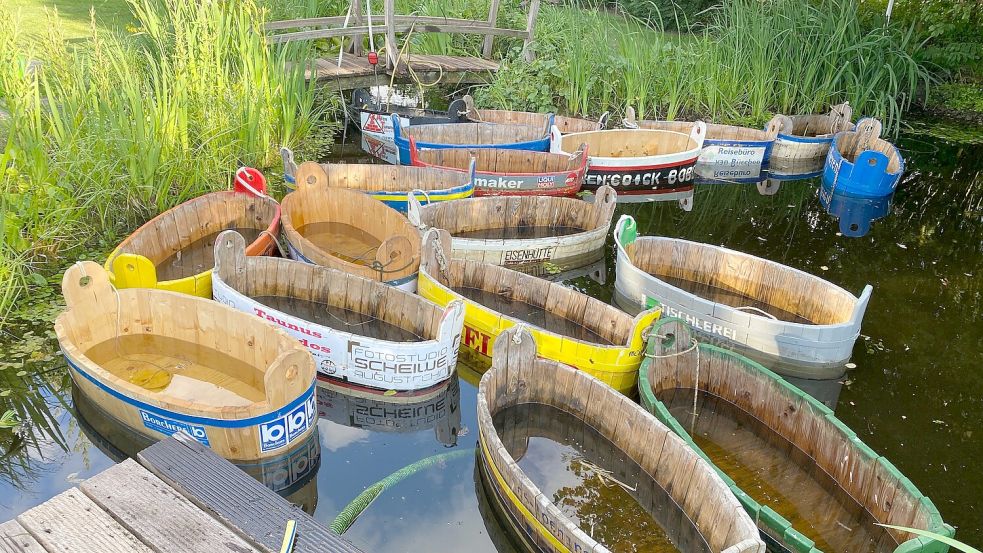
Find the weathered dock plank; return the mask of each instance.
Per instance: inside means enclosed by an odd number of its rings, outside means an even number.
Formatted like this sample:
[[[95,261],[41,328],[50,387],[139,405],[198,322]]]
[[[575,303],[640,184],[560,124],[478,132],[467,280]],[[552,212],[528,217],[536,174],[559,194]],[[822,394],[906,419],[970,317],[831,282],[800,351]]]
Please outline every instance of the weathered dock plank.
[[[0,525],[0,553],[46,553],[43,547],[31,536],[29,532],[25,529],[15,520],[11,520]]]
[[[287,521],[293,518],[297,523],[297,538],[293,553],[356,553],[360,550],[351,543],[334,534],[297,506],[293,505],[230,463],[185,434],[179,433],[146,449],[137,456],[141,464],[204,511],[234,530],[253,544],[272,551],[279,551]]]
[[[73,488],[58,495],[46,502],[29,510],[17,517],[17,521],[50,553],[153,553],[149,548],[134,536],[78,489]]]
[[[158,553],[254,553],[258,550],[231,530],[212,518],[134,460],[128,459],[84,482],[79,487],[85,494],[120,523],[131,533]]]

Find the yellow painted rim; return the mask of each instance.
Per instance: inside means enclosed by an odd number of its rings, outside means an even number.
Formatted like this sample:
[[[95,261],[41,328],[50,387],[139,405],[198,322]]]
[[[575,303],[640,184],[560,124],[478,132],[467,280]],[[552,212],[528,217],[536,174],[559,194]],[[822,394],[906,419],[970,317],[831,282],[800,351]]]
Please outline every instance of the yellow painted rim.
[[[483,458],[487,466],[489,467],[498,487],[505,493],[511,503],[518,508],[526,522],[538,532],[541,536],[549,541],[556,551],[563,553],[569,553],[570,550],[565,546],[535,518],[525,505],[522,504],[512,490],[508,487],[495,464],[488,453],[486,442],[483,432],[479,432],[479,439]]]

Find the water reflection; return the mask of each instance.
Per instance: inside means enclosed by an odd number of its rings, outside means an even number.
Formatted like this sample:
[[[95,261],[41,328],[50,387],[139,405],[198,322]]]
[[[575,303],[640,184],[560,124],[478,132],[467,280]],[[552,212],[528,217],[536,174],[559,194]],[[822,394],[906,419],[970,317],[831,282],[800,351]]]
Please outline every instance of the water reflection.
[[[838,219],[840,232],[845,236],[852,237],[863,237],[869,233],[874,220],[882,218],[890,213],[894,194],[877,198],[867,198],[851,196],[837,192],[824,184],[819,191],[819,201],[828,213]]]
[[[320,466],[320,444],[316,431],[309,437],[279,456],[257,463],[234,463],[242,470],[292,503],[299,506],[310,514],[316,510],[318,499],[316,475]],[[85,396],[73,389],[72,397],[82,432],[106,457],[117,463],[129,458],[134,458],[141,451],[157,441],[135,431],[113,417]]]
[[[448,382],[427,394],[416,396],[384,396],[380,394],[361,393],[353,389],[327,382],[319,382],[317,391],[318,416],[348,427],[383,432],[415,432],[433,428],[436,440],[446,446],[456,446],[461,424],[460,401],[460,385],[457,378],[452,377]]]

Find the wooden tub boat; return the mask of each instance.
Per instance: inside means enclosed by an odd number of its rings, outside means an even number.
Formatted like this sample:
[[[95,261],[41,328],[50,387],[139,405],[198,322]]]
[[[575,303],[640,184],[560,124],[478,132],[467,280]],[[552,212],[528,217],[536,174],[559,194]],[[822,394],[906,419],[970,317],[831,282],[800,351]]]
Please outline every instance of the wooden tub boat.
[[[861,237],[867,235],[871,229],[872,222],[888,215],[892,206],[893,194],[887,196],[866,198],[867,197],[857,197],[837,192],[826,186],[822,186],[819,191],[820,203],[827,212],[839,220],[838,228],[841,234],[850,237]]]
[[[606,127],[609,115],[606,111],[598,120],[585,119],[576,117],[507,110],[477,109],[474,105],[473,100],[469,94],[462,98],[465,108],[465,119],[473,122],[480,123],[519,125],[528,125],[538,127],[549,124],[551,118],[553,122],[552,125],[556,125],[563,134],[601,130]]]
[[[409,391],[433,388],[445,382],[454,371],[464,318],[463,305],[459,302],[440,308],[412,293],[346,272],[286,259],[267,257],[247,258],[244,253],[244,239],[234,231],[221,233],[216,243],[213,291],[215,300],[276,325],[301,342],[310,352],[316,364],[319,378],[333,379],[383,391]]]
[[[948,549],[939,542],[875,525],[881,523],[929,530],[950,537],[955,531],[944,523],[936,507],[894,466],[863,443],[856,434],[834,416],[832,410],[762,366],[731,351],[697,341],[685,320],[665,318],[655,325],[638,382],[642,405],[714,465],[762,532],[771,549],[799,553],[818,553],[822,551],[907,552],[943,552]]]
[[[700,177],[726,180],[747,179],[756,180],[768,165],[773,144],[783,124],[791,127],[791,123],[786,116],[776,115],[766,126],[764,130],[710,123],[706,123],[706,132],[695,170]],[[627,128],[679,132],[691,123],[671,121],[636,120],[634,110],[629,106],[624,123]]]
[[[315,431],[315,369],[309,353],[296,340],[262,321],[206,299],[154,289],[113,289],[106,271],[93,262],[78,262],[66,271],[62,285],[67,307],[55,321],[55,333],[68,364],[70,374],[78,390],[107,413],[135,431],[158,440],[181,430],[230,460],[257,460],[275,456]]]
[[[402,214],[366,194],[349,189],[309,186],[303,181],[298,181],[298,190],[286,195],[283,201],[283,233],[286,240],[289,256],[293,259],[336,269],[411,291],[415,290],[420,254],[420,234]]]
[[[390,164],[399,164],[398,155],[394,140],[394,132],[391,115],[398,115],[403,126],[410,126],[426,124],[442,124],[466,121],[464,114],[467,108],[462,99],[453,100],[446,111],[433,110],[419,107],[415,98],[408,98],[392,91],[389,86],[380,86],[367,89],[356,89],[352,94],[352,101],[349,107],[349,116],[359,123],[362,150]]]
[[[473,160],[475,164],[474,196],[572,196],[580,191],[587,168],[587,150],[586,145],[570,155],[547,152],[536,152],[489,148],[459,149],[432,149],[422,150],[417,147],[415,138],[410,137],[410,163],[415,166],[439,168],[464,172],[468,170]]]
[[[533,438],[548,438],[559,421],[582,426],[576,433],[578,454],[587,441],[626,458],[614,478],[647,513],[661,532],[682,551],[744,552],[764,553],[765,547],[752,520],[747,516],[725,482],[712,467],[671,430],[632,401],[591,376],[556,362],[537,358],[537,348],[530,333],[516,326],[496,339],[493,367],[481,379],[477,399],[480,458],[498,503],[503,506],[513,526],[541,550],[567,552],[608,552],[608,547],[592,538],[592,528],[583,529],[519,466]],[[587,451],[585,462],[612,463],[606,456]],[[560,425],[557,431],[574,433]]]
[[[551,147],[555,153],[569,153],[586,144],[590,153],[584,185],[584,190],[596,190],[602,186],[610,186],[618,191],[618,201],[659,200],[677,200],[686,211],[693,209],[693,171],[703,146],[704,124],[699,122],[691,124],[689,133],[672,131],[633,129],[619,129],[563,134],[554,125],[552,133],[553,142]]]
[[[110,281],[118,288],[155,288],[211,298],[211,276],[213,245],[216,236],[225,229],[235,229],[249,239],[248,255],[268,255],[275,251],[281,216],[280,205],[266,194],[265,180],[260,172],[251,168],[242,168],[236,174],[233,190],[209,193],[181,204],[157,216],[140,227],[118,245],[108,257],[105,265]]]
[[[438,442],[447,447],[455,446],[461,428],[460,385],[457,377],[453,377],[426,393],[410,396],[389,396],[365,393],[353,388],[331,382],[320,382],[317,391],[317,402],[319,416],[335,423],[353,428],[392,433],[420,432],[432,429]]]
[[[817,379],[837,378],[845,372],[844,365],[851,355],[872,290],[868,284],[859,297],[823,279],[762,258],[716,246],[665,237],[638,237],[634,218],[623,215],[615,227],[615,243],[617,252],[616,283],[617,298],[626,308],[635,309],[661,305],[666,315],[684,318],[705,337],[739,349],[765,362],[780,361],[789,375]]]
[[[518,266],[549,262],[559,266],[566,266],[568,262],[603,248],[609,229],[618,197],[610,186],[599,188],[594,204],[573,198],[543,197],[500,197],[478,198],[465,202],[451,202],[422,206],[417,202],[415,194],[411,196],[408,219],[424,233],[428,228],[440,228],[450,232],[454,258],[504,266]]]
[[[895,191],[905,166],[904,160],[896,147],[889,142],[880,138],[881,124],[877,119],[865,118],[858,121],[856,130],[837,133],[829,150],[823,172],[823,184],[838,193],[862,197],[881,197],[889,195]]]
[[[435,202],[468,198],[473,194],[475,179],[473,163],[467,160],[461,172],[439,168],[398,167],[374,164],[321,164],[314,162],[305,162],[298,166],[293,162],[293,153],[288,151],[284,158],[289,158],[293,177],[287,182],[287,189],[296,190],[296,179],[303,179],[308,186],[344,188],[363,192],[397,210],[405,213],[407,204],[407,195],[412,191],[420,191],[426,202]]]
[[[465,302],[463,344],[485,359],[491,359],[493,339],[515,324],[531,324],[530,330],[536,338],[540,355],[569,365],[589,373],[621,392],[632,394],[643,346],[643,331],[661,314],[659,309],[646,310],[633,318],[622,311],[570,288],[502,267],[474,261],[452,259],[450,235],[445,230],[429,229],[424,237],[424,251],[419,278],[419,294],[439,305],[446,305],[458,299]]]
[[[394,129],[394,141],[399,153],[399,164],[410,165],[412,161],[410,154],[410,138],[415,139],[416,146],[421,149],[465,149],[484,148],[546,152],[550,147],[550,130],[554,117],[548,114],[545,125],[539,125],[540,114],[530,114],[526,124],[495,124],[470,122],[466,123],[438,124],[403,127],[395,114],[392,118]]]
[[[828,114],[797,115],[788,117],[783,123],[772,148],[770,167],[777,163],[785,164],[793,162],[821,162],[827,155],[834,136],[838,132],[853,130],[852,109],[848,103],[831,106]]]

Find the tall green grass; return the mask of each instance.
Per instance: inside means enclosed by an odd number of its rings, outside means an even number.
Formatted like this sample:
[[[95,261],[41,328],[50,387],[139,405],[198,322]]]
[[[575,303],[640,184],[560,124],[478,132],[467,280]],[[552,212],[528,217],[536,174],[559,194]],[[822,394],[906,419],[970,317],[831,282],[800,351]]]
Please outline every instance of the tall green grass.
[[[0,8],[0,108],[9,114],[0,124],[0,137],[6,137],[0,172],[3,200],[3,243],[0,250],[0,313],[9,306],[25,276],[38,263],[52,260],[95,237],[128,229],[152,215],[203,192],[228,187],[231,174],[238,165],[272,166],[279,145],[295,145],[317,129],[325,104],[316,104],[314,88],[304,81],[302,62],[285,69],[289,61],[308,59],[303,44],[275,50],[266,46],[261,29],[265,13],[251,0],[236,1],[129,0],[137,23],[135,31],[121,35],[102,33],[94,24],[84,42],[69,41],[53,20],[40,40],[26,40],[16,17]],[[37,70],[31,60],[42,61]]]
[[[544,5],[537,27],[536,51],[539,58],[526,68],[517,58],[508,60],[506,72],[478,96],[489,104],[506,99],[514,106],[543,85],[554,91],[551,99],[554,108],[569,113],[595,114],[608,110],[617,112],[632,104],[645,117],[710,117],[715,120],[759,125],[775,113],[811,113],[847,99],[857,114],[884,118],[890,131],[896,131],[916,92],[929,84],[929,74],[914,56],[920,46],[911,31],[879,26],[867,27],[857,18],[857,0],[728,0],[707,14],[708,25],[697,35],[665,34],[654,24],[611,12],[579,7]],[[509,71],[524,72],[522,80],[510,77]]]

